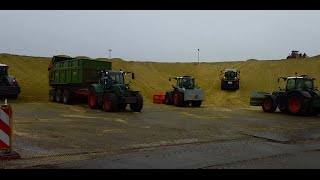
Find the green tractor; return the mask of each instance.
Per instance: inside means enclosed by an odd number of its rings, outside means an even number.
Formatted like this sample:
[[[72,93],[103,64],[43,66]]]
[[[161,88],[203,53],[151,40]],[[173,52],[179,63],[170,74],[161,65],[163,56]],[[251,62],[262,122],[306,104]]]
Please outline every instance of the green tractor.
[[[99,72],[99,79],[97,84],[91,84],[89,87],[88,98],[89,108],[94,109],[101,108],[108,112],[115,112],[120,110],[124,110],[130,103],[130,109],[135,112],[140,112],[143,107],[143,98],[139,92],[140,91],[134,91],[130,89],[130,84],[124,84],[124,75],[131,73],[132,75],[132,79],[134,79],[134,73],[129,72],[117,71],[108,70],[104,70]]]
[[[236,69],[223,69],[225,70],[221,71],[220,77],[221,83],[221,90],[237,90],[239,89],[240,71]]]
[[[10,67],[4,64],[0,64],[0,97],[7,98],[17,99],[17,98],[20,93],[20,87],[15,77],[13,76],[8,75],[8,68]]]
[[[318,89],[314,87],[314,82],[315,78],[310,77],[306,75],[299,75],[301,76],[289,77],[278,77],[278,83],[282,78],[286,83],[286,88],[284,89],[279,88],[279,90],[271,93],[263,92],[252,92],[250,99],[250,106],[262,106],[263,111],[271,113],[276,111],[277,107],[282,112],[287,112],[294,115],[318,115],[320,112],[320,93]]]
[[[170,76],[169,81],[171,81],[171,78],[173,78],[177,81],[176,85],[172,85],[174,91],[170,91],[166,92],[165,97],[165,103],[169,105],[173,104],[176,106],[187,106],[191,103],[192,106],[196,107],[200,107],[204,98],[204,91],[197,87],[195,83],[195,78],[190,76],[184,76],[182,77],[171,77]]]

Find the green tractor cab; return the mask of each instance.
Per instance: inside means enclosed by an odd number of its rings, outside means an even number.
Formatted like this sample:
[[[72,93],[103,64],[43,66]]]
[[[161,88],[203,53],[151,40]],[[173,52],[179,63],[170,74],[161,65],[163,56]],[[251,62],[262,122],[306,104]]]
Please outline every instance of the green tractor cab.
[[[8,75],[8,70],[9,68],[10,67],[5,64],[0,64],[0,97],[3,98],[8,98],[17,99],[17,98],[20,93],[20,87],[15,77],[13,76]]]
[[[314,82],[315,78],[310,77],[307,75],[299,75],[301,76],[287,77],[278,77],[278,83],[282,78],[286,83],[286,87],[282,89],[279,86],[279,90],[271,93],[265,92],[252,92],[250,98],[250,106],[262,106],[263,112],[271,112],[269,113],[275,112],[277,108],[282,112],[288,112],[295,115],[318,115],[320,112],[320,93],[318,89],[314,87]]]
[[[239,89],[240,71],[236,69],[223,69],[225,70],[221,71],[220,77],[221,83],[221,90],[237,90]]]
[[[100,77],[97,84],[91,84],[89,87],[88,102],[90,108],[94,109],[98,108],[102,108],[106,111],[111,112],[122,110],[126,108],[129,103],[130,105],[130,109],[136,112],[140,112],[143,107],[143,98],[139,92],[140,91],[134,91],[130,89],[130,84],[126,84],[124,81],[124,76],[128,74],[132,74],[132,79],[134,79],[134,73],[130,72],[116,71],[108,70],[104,70],[99,72]]]
[[[187,106],[191,103],[192,106],[196,107],[200,107],[204,98],[204,91],[199,88],[195,83],[195,78],[190,76],[184,76],[180,77],[170,77],[169,80],[170,82],[172,78],[176,80],[176,85],[172,85],[173,89],[174,90],[166,92],[165,97],[165,103],[169,105],[173,104],[176,106]]]

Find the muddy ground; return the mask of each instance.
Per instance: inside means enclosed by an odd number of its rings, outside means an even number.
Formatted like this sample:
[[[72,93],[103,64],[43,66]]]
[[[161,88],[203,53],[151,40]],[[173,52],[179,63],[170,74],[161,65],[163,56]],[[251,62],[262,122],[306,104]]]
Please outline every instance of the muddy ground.
[[[188,107],[184,108],[158,104],[145,104],[141,113],[131,112],[128,107],[126,111],[114,113],[110,113],[99,110],[92,110],[84,103],[79,103],[72,105],[49,103],[12,103],[14,114],[14,126],[13,149],[21,155],[21,160],[0,161],[0,168],[135,168],[320,168],[320,164],[317,160],[320,156],[320,116],[302,117],[283,114],[278,111],[272,114],[263,112],[261,107],[239,108],[224,108],[205,105],[199,108]]]

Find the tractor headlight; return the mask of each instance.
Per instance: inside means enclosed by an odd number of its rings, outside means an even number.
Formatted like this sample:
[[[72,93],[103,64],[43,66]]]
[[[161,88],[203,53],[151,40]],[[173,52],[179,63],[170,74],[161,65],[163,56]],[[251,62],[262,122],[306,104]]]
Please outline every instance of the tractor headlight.
[[[13,82],[16,83],[16,79],[13,79]]]
[[[237,78],[238,77],[233,78],[236,80]]]
[[[184,86],[182,89],[183,90],[185,90]]]

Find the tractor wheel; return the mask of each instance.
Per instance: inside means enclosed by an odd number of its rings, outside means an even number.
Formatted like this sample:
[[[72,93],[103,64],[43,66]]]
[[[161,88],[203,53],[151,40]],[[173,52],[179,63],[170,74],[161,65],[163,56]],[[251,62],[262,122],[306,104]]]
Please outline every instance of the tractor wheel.
[[[101,108],[98,103],[98,97],[96,92],[94,88],[92,87],[89,88],[88,99],[88,103],[90,108],[92,109],[96,109]]]
[[[104,110],[108,112],[115,112],[119,110],[118,100],[115,94],[113,93],[107,93],[104,95],[103,108]]]
[[[221,90],[224,90],[224,84],[225,83],[221,82]]]
[[[130,109],[135,112],[140,112],[142,110],[143,106],[143,98],[140,93],[135,93],[134,95],[137,99],[136,98],[136,103],[134,104],[130,104]]]
[[[49,99],[51,102],[55,102],[55,97],[56,96],[55,92],[56,94],[55,90],[51,89],[49,92]]]
[[[308,115],[308,108],[310,104],[311,101],[305,98],[301,95],[297,93],[293,93],[288,96],[287,106],[287,110],[292,114],[297,115]]]
[[[127,104],[125,103],[120,103],[119,106],[120,111],[121,110],[125,110],[127,106]]]
[[[171,102],[169,97],[169,93],[167,92],[165,95],[165,104],[170,105],[173,103]]]
[[[193,107],[200,107],[202,103],[202,101],[192,101],[191,103]]]
[[[70,104],[71,100],[70,101],[71,97],[70,94],[70,90],[66,89],[63,91],[62,98],[62,102],[65,104]]]
[[[173,95],[174,97],[174,105],[177,106],[182,106],[183,104],[183,94],[177,91],[174,91]]]
[[[56,91],[56,95],[55,98],[56,96],[55,100],[56,102],[61,103],[62,101],[62,91],[63,90],[59,89]]]
[[[274,96],[270,97],[271,96],[267,96],[263,101],[262,104],[262,108],[264,112],[267,112],[272,113],[276,111],[277,107],[276,101]]]

